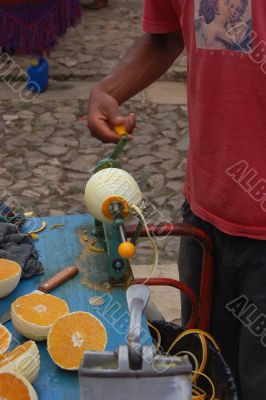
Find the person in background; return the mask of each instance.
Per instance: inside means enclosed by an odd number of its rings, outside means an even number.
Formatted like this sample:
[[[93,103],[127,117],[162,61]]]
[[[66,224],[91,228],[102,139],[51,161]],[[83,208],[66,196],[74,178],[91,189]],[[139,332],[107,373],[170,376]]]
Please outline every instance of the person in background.
[[[56,47],[59,38],[65,34],[68,28],[77,24],[81,21],[81,9],[80,0],[0,0],[0,46],[6,53],[16,55],[37,57],[47,54]]]

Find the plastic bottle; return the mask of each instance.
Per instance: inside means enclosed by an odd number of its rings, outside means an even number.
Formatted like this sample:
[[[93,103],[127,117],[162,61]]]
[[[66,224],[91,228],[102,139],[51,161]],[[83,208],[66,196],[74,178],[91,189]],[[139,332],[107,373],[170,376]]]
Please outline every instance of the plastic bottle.
[[[27,70],[28,77],[28,81],[27,86],[30,91],[40,93],[46,90],[48,86],[49,78],[49,65],[45,58],[41,57],[42,58],[32,60],[31,65]]]

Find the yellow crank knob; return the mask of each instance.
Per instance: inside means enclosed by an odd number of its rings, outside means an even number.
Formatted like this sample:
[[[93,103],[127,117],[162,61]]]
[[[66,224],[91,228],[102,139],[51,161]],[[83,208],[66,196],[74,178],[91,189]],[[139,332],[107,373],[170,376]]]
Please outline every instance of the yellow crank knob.
[[[120,124],[122,125],[118,125],[114,127],[115,132],[116,132],[119,137],[125,136],[129,135],[128,134],[126,130],[126,128],[124,124]]]
[[[130,242],[123,242],[125,243],[121,243],[118,248],[118,252],[121,257],[127,259],[131,258],[135,253],[135,246]]]

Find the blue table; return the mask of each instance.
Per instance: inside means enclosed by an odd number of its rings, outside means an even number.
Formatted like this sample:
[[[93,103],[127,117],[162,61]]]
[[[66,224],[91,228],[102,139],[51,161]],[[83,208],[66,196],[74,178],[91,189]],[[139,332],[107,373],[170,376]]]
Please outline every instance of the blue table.
[[[16,298],[32,291],[38,287],[40,283],[49,279],[59,270],[70,265],[76,265],[79,269],[79,274],[51,293],[62,298],[67,301],[71,312],[76,311],[86,311],[92,313],[102,321],[106,328],[108,336],[107,350],[115,350],[122,344],[127,343],[128,320],[128,311],[126,299],[126,289],[122,287],[108,287],[108,285],[92,284],[91,279],[96,282],[103,281],[103,277],[108,277],[107,255],[91,253],[88,249],[88,244],[82,238],[84,229],[90,231],[94,222],[93,218],[88,215],[75,215],[71,216],[50,217],[38,219],[39,226],[42,220],[48,222],[45,230],[39,234],[39,239],[34,243],[39,252],[41,260],[45,267],[45,274],[26,280],[22,280],[14,292],[5,299],[0,300],[0,316]],[[34,384],[40,400],[79,400],[78,373],[63,371],[53,363],[46,349],[46,342],[38,342],[41,358],[41,369],[38,377]],[[13,333],[12,348],[26,340],[14,330],[11,320],[4,325]],[[92,307],[88,301],[90,297],[99,295],[103,296],[104,292],[105,303],[100,307]],[[143,344],[152,344],[145,320],[143,320]],[[53,228],[55,224],[62,224],[64,225]]]

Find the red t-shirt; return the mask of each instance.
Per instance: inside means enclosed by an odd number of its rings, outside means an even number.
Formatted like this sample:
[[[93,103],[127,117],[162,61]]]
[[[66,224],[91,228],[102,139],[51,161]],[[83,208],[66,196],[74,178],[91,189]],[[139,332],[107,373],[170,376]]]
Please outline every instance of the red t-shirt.
[[[218,1],[198,0],[145,0],[143,30],[150,33],[165,33],[182,29],[188,57],[188,95],[190,138],[190,146],[187,167],[187,173],[184,191],[194,213],[228,234],[266,240],[266,0],[248,0],[247,4],[238,0]]]

